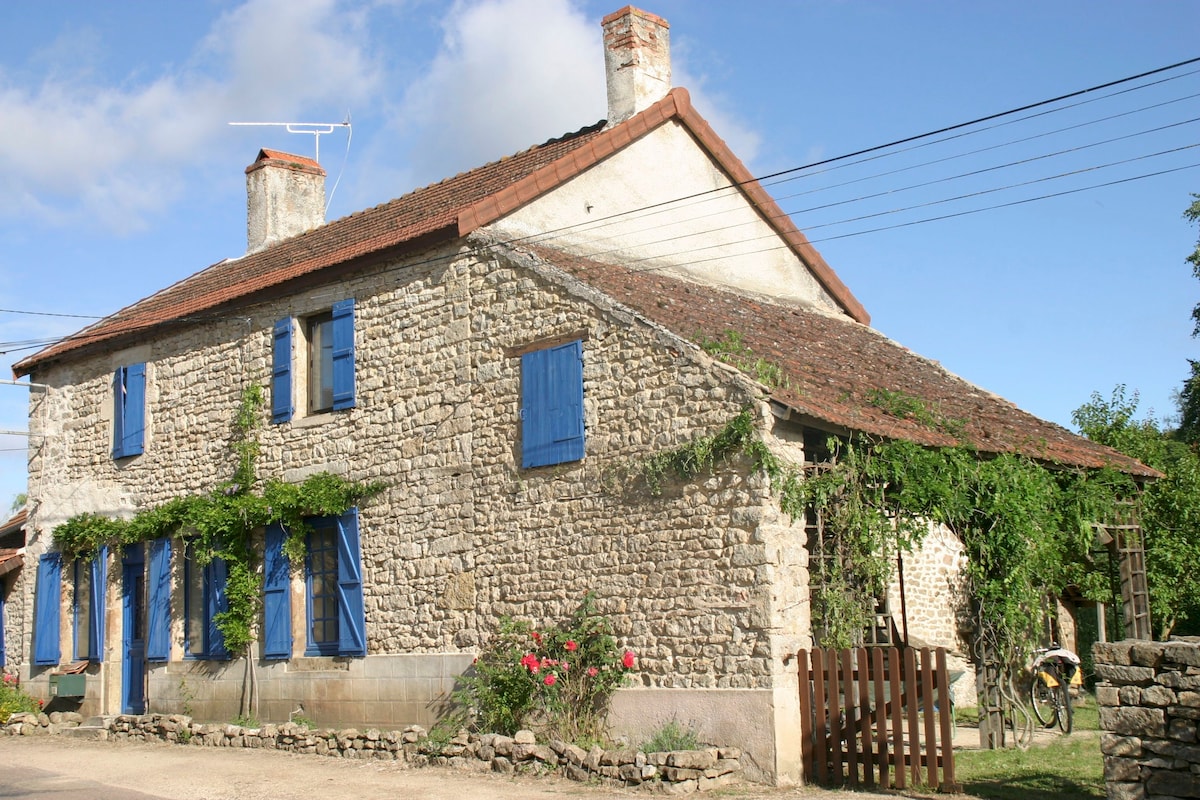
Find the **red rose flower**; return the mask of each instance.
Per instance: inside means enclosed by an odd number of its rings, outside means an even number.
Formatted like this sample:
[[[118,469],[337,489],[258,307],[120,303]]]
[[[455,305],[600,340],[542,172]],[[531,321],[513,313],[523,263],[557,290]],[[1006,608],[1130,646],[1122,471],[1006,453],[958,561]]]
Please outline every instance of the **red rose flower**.
[[[624,653],[622,660],[622,664],[624,668],[629,669],[633,668],[634,664],[635,656],[632,651],[626,650]]]
[[[544,685],[548,686],[552,686],[556,683],[557,677],[552,673],[546,675],[543,681]]]
[[[595,677],[599,671],[597,667],[593,666],[587,669],[587,675],[590,677]]]
[[[572,652],[578,649],[578,644],[573,640],[568,640],[564,646],[566,650]]]

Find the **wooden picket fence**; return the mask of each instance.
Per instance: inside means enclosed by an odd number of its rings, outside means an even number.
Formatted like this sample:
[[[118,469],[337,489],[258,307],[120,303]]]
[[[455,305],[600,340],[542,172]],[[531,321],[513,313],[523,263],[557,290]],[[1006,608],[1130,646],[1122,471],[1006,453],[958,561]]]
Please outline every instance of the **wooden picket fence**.
[[[933,786],[944,792],[961,792],[954,775],[952,707],[945,649],[874,647],[838,650],[818,648],[798,653],[804,780],[853,787],[906,788],[910,786]]]

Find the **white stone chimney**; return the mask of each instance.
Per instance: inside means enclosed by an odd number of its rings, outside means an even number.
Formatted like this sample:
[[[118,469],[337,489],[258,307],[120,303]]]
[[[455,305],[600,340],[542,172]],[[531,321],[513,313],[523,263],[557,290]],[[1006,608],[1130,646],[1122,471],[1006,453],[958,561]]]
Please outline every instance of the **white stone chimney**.
[[[248,255],[283,240],[322,226],[325,220],[325,171],[315,160],[272,150],[262,149],[253,164],[246,168]]]
[[[608,102],[607,126],[611,127],[629,118],[666,96],[671,87],[671,75],[669,37],[669,26],[666,20],[631,6],[626,7],[607,16],[602,21],[604,43]]]

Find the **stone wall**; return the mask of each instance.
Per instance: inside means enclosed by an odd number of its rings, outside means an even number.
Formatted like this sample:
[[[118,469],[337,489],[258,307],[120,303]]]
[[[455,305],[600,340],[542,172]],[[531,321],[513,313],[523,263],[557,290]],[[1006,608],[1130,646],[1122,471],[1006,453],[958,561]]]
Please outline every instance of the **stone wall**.
[[[183,745],[229,748],[264,749],[355,760],[400,761],[416,767],[437,766],[537,775],[558,774],[576,781],[651,789],[674,794],[710,791],[741,780],[740,750],[731,747],[649,753],[631,748],[608,750],[595,746],[588,750],[557,740],[539,743],[531,731],[519,731],[512,737],[495,734],[474,734],[463,731],[448,741],[432,741],[421,726],[409,726],[402,730],[317,729],[294,723],[256,727],[197,723],[185,715],[119,715],[87,720],[75,712],[15,713],[0,729],[0,735],[25,736],[73,735],[104,740],[160,742]]]
[[[1114,800],[1153,800],[1160,798],[1200,798],[1200,750],[1196,727],[1200,716],[1200,640],[1190,639],[1165,642],[1127,641],[1095,644],[1093,652],[1099,683],[1096,688],[1103,737],[1104,771],[1108,797]]]
[[[52,528],[81,511],[122,517],[182,494],[209,491],[232,475],[231,422],[245,386],[270,383],[272,325],[284,316],[302,319],[344,298],[355,297],[357,407],[348,411],[309,415],[301,409],[290,423],[262,426],[259,475],[297,481],[323,469],[357,480],[382,480],[389,488],[359,509],[369,657],[345,671],[332,659],[304,659],[304,578],[298,569],[292,576],[294,651],[290,662],[261,670],[263,697],[280,706],[317,699],[298,690],[307,685],[335,695],[315,718],[322,724],[358,724],[369,702],[426,709],[408,721],[425,721],[446,695],[441,676],[381,694],[374,664],[394,673],[415,660],[470,657],[506,614],[540,622],[561,620],[591,590],[624,646],[638,653],[637,683],[644,688],[776,692],[789,681],[783,660],[807,639],[803,539],[777,512],[765,481],[741,461],[687,483],[669,483],[659,498],[619,481],[620,467],[719,430],[749,403],[768,419],[758,386],[687,342],[637,318],[605,296],[527,254],[512,252],[482,258],[469,250],[446,248],[399,263],[387,263],[122,350],[46,367],[32,378],[52,386],[31,404],[31,439],[28,571],[51,545]],[[513,351],[560,336],[583,339],[586,457],[578,462],[528,470],[520,468],[520,360]],[[232,718],[242,681],[219,664],[197,667],[182,658],[182,603],[172,601],[174,651],[166,668],[151,667],[148,700],[153,710],[184,702],[178,681],[191,670],[219,673],[205,690],[211,719]],[[141,360],[148,363],[145,454],[116,462],[111,457],[112,369]],[[119,568],[114,554],[109,573],[107,645],[96,692],[103,711],[120,711],[121,638]],[[48,669],[24,674],[29,690],[45,692]],[[28,582],[24,620],[32,628],[32,581]],[[775,754],[760,756],[766,774],[774,773]],[[63,658],[70,652],[65,612]]]

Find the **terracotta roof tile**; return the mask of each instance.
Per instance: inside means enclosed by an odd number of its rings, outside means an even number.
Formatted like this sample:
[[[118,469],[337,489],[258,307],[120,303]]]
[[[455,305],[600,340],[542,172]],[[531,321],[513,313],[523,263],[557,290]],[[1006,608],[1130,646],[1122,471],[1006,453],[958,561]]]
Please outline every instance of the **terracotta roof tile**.
[[[986,453],[1016,452],[1047,462],[1091,468],[1111,466],[1134,475],[1153,477],[1159,474],[1138,462],[1019,409],[1015,405],[972,384],[866,326],[849,319],[797,305],[788,305],[651,272],[600,264],[548,248],[531,248],[541,257],[685,339],[696,342],[725,339],[730,331],[736,332],[752,357],[780,366],[788,376],[787,387],[771,390],[772,399],[833,429],[844,429],[936,446],[968,442]],[[887,412],[880,401],[880,391],[920,400],[937,424],[932,426]]]
[[[687,90],[676,88],[660,101],[621,124],[607,129],[600,123],[343,218],[250,255],[219,262],[76,333],[14,365],[14,374],[23,377],[42,364],[80,352],[115,346],[147,335],[152,327],[195,323],[233,304],[252,300],[261,294],[323,270],[351,265],[355,259],[391,248],[430,243],[430,238],[462,236],[499,218],[585,170],[666,120],[678,119],[756,205],[839,304],[853,318],[869,323],[866,311],[751,174],[692,107]],[[258,159],[278,158],[320,166],[308,159],[263,149]]]

